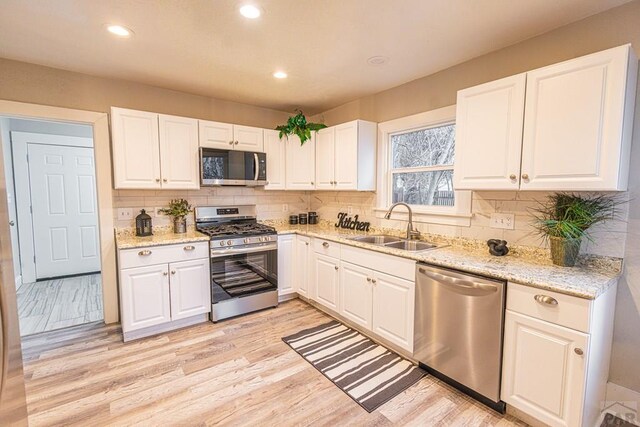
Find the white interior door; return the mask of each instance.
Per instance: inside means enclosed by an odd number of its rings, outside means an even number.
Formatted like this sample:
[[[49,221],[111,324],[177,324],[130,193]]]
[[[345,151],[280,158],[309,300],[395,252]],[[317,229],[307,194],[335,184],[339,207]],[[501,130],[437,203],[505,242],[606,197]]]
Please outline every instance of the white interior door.
[[[28,144],[28,158],[36,270],[36,279],[94,272],[100,270],[99,242],[95,174],[94,153],[93,148],[32,144]]]

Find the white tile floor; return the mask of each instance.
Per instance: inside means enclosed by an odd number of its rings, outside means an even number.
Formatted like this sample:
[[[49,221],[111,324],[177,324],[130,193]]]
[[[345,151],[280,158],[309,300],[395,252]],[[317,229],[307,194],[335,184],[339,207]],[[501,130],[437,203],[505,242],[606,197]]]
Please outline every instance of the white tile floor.
[[[100,274],[88,275],[23,284],[17,290],[18,310],[19,314],[21,337],[37,333],[95,321],[102,320],[103,316],[101,278]]]

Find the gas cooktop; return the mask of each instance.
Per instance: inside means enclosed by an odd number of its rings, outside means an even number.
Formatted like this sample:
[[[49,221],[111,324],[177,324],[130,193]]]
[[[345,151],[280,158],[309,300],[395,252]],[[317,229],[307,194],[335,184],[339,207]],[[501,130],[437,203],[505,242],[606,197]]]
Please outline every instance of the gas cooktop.
[[[276,232],[274,228],[254,221],[249,222],[227,223],[208,223],[196,226],[197,230],[208,235],[212,238],[251,236],[269,234],[275,234]]]

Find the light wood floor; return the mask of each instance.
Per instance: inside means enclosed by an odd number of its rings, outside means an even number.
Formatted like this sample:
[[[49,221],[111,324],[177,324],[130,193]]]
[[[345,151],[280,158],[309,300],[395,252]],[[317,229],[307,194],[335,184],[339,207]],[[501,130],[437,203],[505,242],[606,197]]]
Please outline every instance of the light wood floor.
[[[136,425],[152,426],[185,425],[276,426],[307,425],[406,425],[505,426],[522,424],[510,417],[503,417],[435,379],[428,376],[372,413],[368,413],[280,340],[282,337],[329,320],[327,316],[298,299],[281,305],[277,308],[214,324],[208,323],[128,343],[122,343],[119,327],[92,324],[26,337],[23,342],[29,421],[31,426],[56,425],[113,426]]]
[[[101,274],[88,275],[23,284],[17,290],[18,311],[22,336],[98,321],[103,319]]]

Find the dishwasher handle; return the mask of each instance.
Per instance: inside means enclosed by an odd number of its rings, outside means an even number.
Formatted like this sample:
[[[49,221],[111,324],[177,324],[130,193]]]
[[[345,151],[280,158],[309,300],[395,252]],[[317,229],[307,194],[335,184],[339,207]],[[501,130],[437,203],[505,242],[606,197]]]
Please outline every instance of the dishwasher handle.
[[[462,279],[450,276],[445,274],[432,271],[419,267],[417,271],[453,291],[464,295],[477,296],[489,295],[498,291],[498,286],[490,284],[476,282],[476,281]]]

